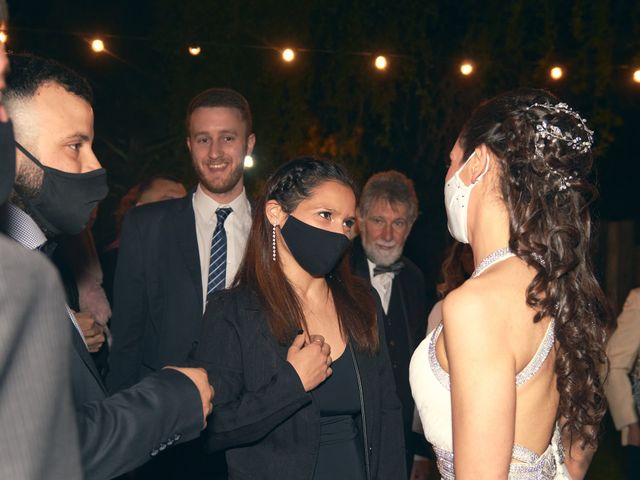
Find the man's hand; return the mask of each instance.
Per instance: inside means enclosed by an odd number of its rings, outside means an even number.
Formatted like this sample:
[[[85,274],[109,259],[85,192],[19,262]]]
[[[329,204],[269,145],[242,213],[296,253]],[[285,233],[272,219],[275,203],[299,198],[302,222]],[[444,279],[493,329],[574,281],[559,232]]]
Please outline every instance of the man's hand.
[[[629,446],[633,446],[640,447],[640,424],[638,422],[628,425],[628,432],[627,441]]]
[[[96,321],[90,313],[86,312],[74,312],[75,317],[81,329],[87,345],[89,352],[94,353],[99,351],[106,339],[104,332],[105,332],[105,327]]]
[[[332,374],[330,353],[331,351],[329,344],[324,342],[324,338],[319,335],[312,335],[311,342],[305,345],[305,338],[304,334],[300,334],[294,340],[288,351],[287,360],[293,367],[299,376],[304,388],[307,392],[313,389],[321,383]]]
[[[431,464],[430,460],[426,459],[414,459],[413,466],[411,472],[410,480],[428,480],[429,478],[431,468]]]
[[[214,388],[210,385],[207,372],[202,368],[182,368],[178,367],[168,366],[164,368],[170,368],[178,371],[185,375],[194,383],[198,390],[201,398],[203,410],[203,430],[207,424],[206,420],[213,410],[213,406]]]

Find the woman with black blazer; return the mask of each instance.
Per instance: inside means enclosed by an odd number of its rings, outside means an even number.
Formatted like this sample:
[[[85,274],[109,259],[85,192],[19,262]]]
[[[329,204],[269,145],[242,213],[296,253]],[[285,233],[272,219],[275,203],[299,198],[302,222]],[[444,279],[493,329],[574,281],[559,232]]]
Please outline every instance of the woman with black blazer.
[[[209,300],[204,319],[202,335],[192,355],[193,362],[207,369],[215,390],[215,406],[205,434],[209,450],[226,450],[230,479],[349,480],[406,479],[401,412],[374,296],[366,285],[351,274],[347,255],[355,214],[355,189],[345,170],[333,162],[311,158],[299,158],[281,166],[266,183],[266,193],[256,205],[247,252],[232,289],[218,293]]]

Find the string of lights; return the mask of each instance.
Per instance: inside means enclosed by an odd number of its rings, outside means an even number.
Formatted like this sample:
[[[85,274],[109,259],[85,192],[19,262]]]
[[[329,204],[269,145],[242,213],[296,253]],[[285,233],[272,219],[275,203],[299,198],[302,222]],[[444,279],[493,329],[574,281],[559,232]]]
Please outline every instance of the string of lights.
[[[284,48],[268,47],[261,45],[243,45],[243,47],[251,49],[270,50],[277,51],[283,62],[290,64],[296,61],[301,53],[335,53],[327,50],[300,48],[295,48],[288,46]],[[88,34],[76,32],[65,32],[55,31],[55,33],[75,35],[79,36],[87,41],[92,52],[99,54],[110,53],[106,43],[107,39],[125,39],[130,37],[115,35],[107,35],[100,37],[93,37]],[[403,55],[385,55],[369,52],[348,52],[339,52],[344,55],[363,56],[371,57],[371,66],[381,72],[388,70],[391,64],[391,59],[407,57]],[[465,77],[472,77],[478,70],[478,64],[470,60],[463,60],[459,66],[459,73]],[[567,74],[567,68],[561,65],[551,65],[547,71],[551,80],[558,81],[564,78]],[[212,42],[202,42],[188,45],[185,49],[188,54],[194,57],[201,55]],[[640,85],[640,65],[633,67],[625,65],[621,68],[631,71],[631,80],[635,83]],[[10,40],[7,31],[0,31],[0,42],[6,43]],[[140,37],[135,37],[136,41],[145,39]]]

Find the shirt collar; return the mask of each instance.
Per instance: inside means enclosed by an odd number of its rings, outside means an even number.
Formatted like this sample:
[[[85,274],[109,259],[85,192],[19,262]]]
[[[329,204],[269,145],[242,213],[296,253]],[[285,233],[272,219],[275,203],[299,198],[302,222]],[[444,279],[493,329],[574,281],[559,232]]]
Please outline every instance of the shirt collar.
[[[208,221],[213,222],[216,217],[215,212],[219,207],[227,206],[232,208],[234,214],[240,217],[251,218],[251,211],[250,204],[247,198],[244,186],[241,194],[237,196],[234,200],[227,204],[223,204],[219,203],[205,193],[200,183],[199,183],[193,196],[193,204],[199,215]]]
[[[1,218],[2,228],[7,235],[22,245],[26,248],[33,250],[37,249],[47,242],[47,238],[43,232],[33,219],[25,212],[13,204],[7,203],[4,209],[5,211]]]

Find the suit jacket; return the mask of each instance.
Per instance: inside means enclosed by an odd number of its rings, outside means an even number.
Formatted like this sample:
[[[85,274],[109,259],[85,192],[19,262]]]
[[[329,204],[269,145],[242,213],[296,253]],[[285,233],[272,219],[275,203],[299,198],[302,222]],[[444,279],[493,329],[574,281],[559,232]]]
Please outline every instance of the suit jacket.
[[[403,421],[408,457],[407,462],[411,464],[413,455],[417,454],[428,457],[432,457],[432,453],[424,437],[412,431],[412,427],[414,411],[414,403],[409,382],[409,363],[414,350],[425,337],[427,319],[425,282],[421,270],[410,260],[404,256],[400,259],[405,263],[403,269],[394,277],[388,311],[385,316],[384,327],[395,378],[397,391],[403,410]],[[352,258],[352,265],[354,273],[370,284],[370,274],[366,256],[360,238],[356,238],[353,243]]]
[[[61,478],[73,480],[82,478],[76,421],[71,396],[70,364],[71,360],[71,337],[66,323],[60,328],[60,312],[64,311],[63,291],[56,271],[43,255],[29,251],[0,234],[0,479],[24,479]]]
[[[202,323],[202,288],[195,220],[191,193],[183,198],[148,204],[130,210],[123,223],[114,284],[114,306],[111,322],[113,341],[109,362],[108,387],[111,392],[126,388],[165,366],[184,363],[197,338]],[[223,455],[205,456],[201,445],[196,441],[177,448],[145,466],[138,474],[140,478],[204,478],[211,480],[226,477],[226,468]]]
[[[127,215],[123,224],[114,285],[114,306],[111,322],[113,341],[109,363],[110,367],[107,383],[110,390],[115,391],[135,383],[146,375],[167,365],[182,362],[186,359],[199,332],[202,316],[202,291],[200,267],[192,195],[182,198],[149,204],[134,208]]]
[[[210,450],[229,449],[226,453],[230,479],[267,479],[308,480],[312,478],[318,453],[320,417],[311,395],[305,391],[295,370],[286,360],[288,345],[280,345],[270,333],[263,307],[256,294],[242,286],[217,293],[210,301],[203,322],[203,332],[192,357],[192,362],[208,370],[216,391],[216,405],[206,430]],[[384,329],[378,328],[382,338],[380,351],[374,355],[363,354],[353,349],[361,380],[365,416],[360,419],[361,440],[365,428],[371,479],[394,480],[405,477],[404,444],[400,406],[395,391],[384,339]]]
[[[640,354],[640,287],[631,291],[626,300],[622,311],[617,320],[618,327],[611,336],[607,346],[607,354],[609,361],[609,373],[604,386],[611,414],[616,428],[622,432],[622,443],[626,446],[626,427],[633,423],[638,422],[638,410],[640,406],[635,404],[629,374],[637,367]]]
[[[108,397],[99,373],[79,331],[74,328],[63,303],[58,310],[50,310],[49,315],[57,316],[57,326],[68,335],[71,328],[72,351],[66,350],[66,358],[72,357],[70,366],[72,401],[75,411],[82,466],[86,478],[93,480],[109,479],[126,472],[144,463],[172,444],[197,437],[202,427],[202,404],[198,390],[188,377],[174,370],[165,370],[154,375],[128,389]],[[35,236],[42,235],[36,224],[23,214],[18,225],[10,224],[15,230],[9,233],[25,243]],[[48,372],[49,363],[40,363],[37,368]],[[54,437],[45,437],[51,444],[59,441]],[[55,476],[47,472],[44,478],[64,478]],[[39,402],[49,401],[48,397],[38,397]]]

